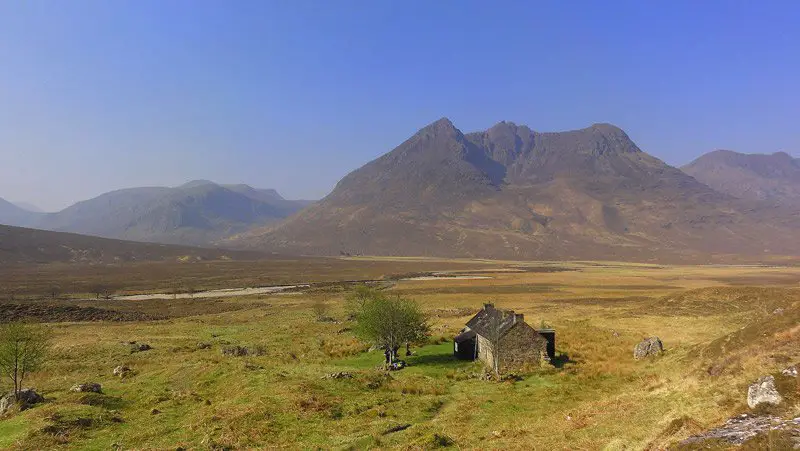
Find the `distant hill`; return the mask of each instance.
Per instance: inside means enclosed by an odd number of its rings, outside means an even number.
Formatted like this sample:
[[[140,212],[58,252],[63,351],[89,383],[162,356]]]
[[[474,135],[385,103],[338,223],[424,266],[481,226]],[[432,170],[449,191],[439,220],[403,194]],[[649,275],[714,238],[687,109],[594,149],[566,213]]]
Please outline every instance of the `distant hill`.
[[[786,244],[788,237],[799,237],[798,219],[787,212],[745,202],[715,190],[639,149],[622,130],[610,124],[597,124],[581,130],[544,134],[504,121],[483,132],[464,134],[445,118],[428,125],[392,151],[345,176],[325,199],[275,226],[261,228],[232,238],[233,245],[298,253],[329,254],[421,255],[529,259],[566,259],[703,260],[720,253],[756,255],[800,251],[800,245]]]
[[[34,225],[43,215],[42,213],[30,211],[23,208],[10,202],[0,198],[0,224],[24,226]]]
[[[13,204],[22,209],[30,212],[39,213],[45,213],[45,211],[37,206],[27,202],[12,202]]]
[[[76,233],[111,238],[160,243],[199,245],[207,245],[227,236],[239,233],[255,226],[262,226],[289,216],[307,205],[305,201],[286,200],[273,190],[258,190],[245,185],[221,185],[206,181],[194,181],[175,188],[159,187],[131,188],[110,192],[89,200],[79,202],[59,212],[44,215],[35,222],[26,224],[41,229]]]
[[[800,161],[783,152],[768,154],[746,154],[725,150],[717,150],[704,155],[682,168],[688,174],[716,190],[738,198],[764,201],[789,207],[800,207]]]
[[[106,239],[75,234],[55,232],[0,225],[0,265],[43,263],[111,263],[141,261],[188,261],[226,259],[253,260],[263,258],[264,254],[260,253],[197,248]]]

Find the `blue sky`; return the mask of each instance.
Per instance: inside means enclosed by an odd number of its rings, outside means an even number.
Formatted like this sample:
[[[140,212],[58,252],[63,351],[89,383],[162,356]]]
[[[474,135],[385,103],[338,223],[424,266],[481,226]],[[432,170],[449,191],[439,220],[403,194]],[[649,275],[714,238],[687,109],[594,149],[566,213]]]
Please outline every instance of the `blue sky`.
[[[197,178],[275,188],[291,199],[324,197],[343,175],[391,149],[429,122],[447,116],[464,132],[484,129],[503,119],[526,124],[538,132],[581,128],[600,121],[622,126],[642,149],[674,165],[684,164],[703,153],[718,148],[767,153],[783,150],[800,155],[800,1],[571,1],[567,2],[319,0],[202,1],[106,0],[35,1],[0,1],[0,198],[31,202],[50,210],[117,188],[147,185],[176,185]]]

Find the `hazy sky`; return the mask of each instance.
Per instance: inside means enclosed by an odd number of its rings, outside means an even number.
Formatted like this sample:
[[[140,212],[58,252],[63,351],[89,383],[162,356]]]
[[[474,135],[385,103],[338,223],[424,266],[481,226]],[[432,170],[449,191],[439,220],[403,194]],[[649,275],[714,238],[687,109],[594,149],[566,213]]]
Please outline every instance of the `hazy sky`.
[[[399,144],[424,125],[446,115],[464,132],[484,129],[503,119],[525,124],[540,132],[581,128],[596,122],[611,122],[625,129],[641,148],[677,166],[718,147],[748,152],[800,151],[800,1],[555,1],[551,2],[335,0],[178,1],[174,0],[0,1],[0,198],[30,202],[51,210],[117,188],[146,185],[175,185],[197,178],[275,188],[289,198],[322,198],[343,175]]]

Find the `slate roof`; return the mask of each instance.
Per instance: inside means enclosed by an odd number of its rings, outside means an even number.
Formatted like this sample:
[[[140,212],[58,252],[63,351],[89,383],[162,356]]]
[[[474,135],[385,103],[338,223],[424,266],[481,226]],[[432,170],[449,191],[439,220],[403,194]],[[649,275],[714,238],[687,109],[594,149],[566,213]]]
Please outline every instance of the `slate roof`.
[[[505,335],[517,321],[522,321],[522,315],[516,315],[513,311],[496,309],[493,304],[485,304],[483,309],[477,313],[477,314],[465,324],[469,329],[484,337],[489,337],[492,324],[499,324],[500,336]]]
[[[458,343],[475,338],[477,333],[473,330],[468,330],[461,333],[454,338],[454,341]]]

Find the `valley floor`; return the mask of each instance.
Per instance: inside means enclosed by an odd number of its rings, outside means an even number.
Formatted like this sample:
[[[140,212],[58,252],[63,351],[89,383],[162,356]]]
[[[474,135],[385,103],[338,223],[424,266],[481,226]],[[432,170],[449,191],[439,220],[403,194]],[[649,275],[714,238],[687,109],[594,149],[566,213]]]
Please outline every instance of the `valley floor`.
[[[25,449],[69,448],[74,449],[397,448],[428,448],[451,445],[462,449],[663,449],[746,410],[748,383],[800,361],[800,267],[662,266],[599,262],[567,263],[365,259],[334,259],[318,266],[306,265],[301,278],[251,271],[226,287],[254,286],[383,278],[386,290],[417,300],[430,315],[433,333],[430,343],[415,350],[407,368],[386,376],[375,369],[384,357],[353,338],[344,310],[344,297],[350,285],[328,283],[295,292],[209,299],[90,300],[89,289],[66,290],[73,299],[51,301],[31,294],[0,302],[1,311],[12,305],[58,306],[118,313],[117,322],[100,315],[80,320],[70,316],[43,318],[54,335],[54,351],[48,366],[29,381],[48,402],[0,420],[0,448]],[[544,322],[557,330],[558,361],[512,382],[482,381],[480,364],[452,359],[452,338],[485,301],[522,313],[534,327]],[[631,354],[636,343],[648,336],[660,336],[668,352],[654,359],[636,362]],[[198,286],[225,289],[217,264],[208,264],[207,274],[195,266],[193,279]],[[166,281],[147,288],[144,277],[132,270],[129,294],[156,292]],[[487,278],[432,277],[419,273],[414,281],[385,275],[414,273],[446,271]],[[237,345],[266,351],[261,355],[237,357],[223,355],[223,348]],[[102,383],[103,395],[72,393],[68,388],[82,382]],[[335,321],[318,321],[313,310],[323,300]],[[116,378],[111,371],[120,364],[132,368],[131,377]],[[80,277],[63,268],[60,277],[82,288]],[[152,345],[150,351],[131,353],[129,341]],[[800,408],[795,406],[779,413],[797,418]]]

